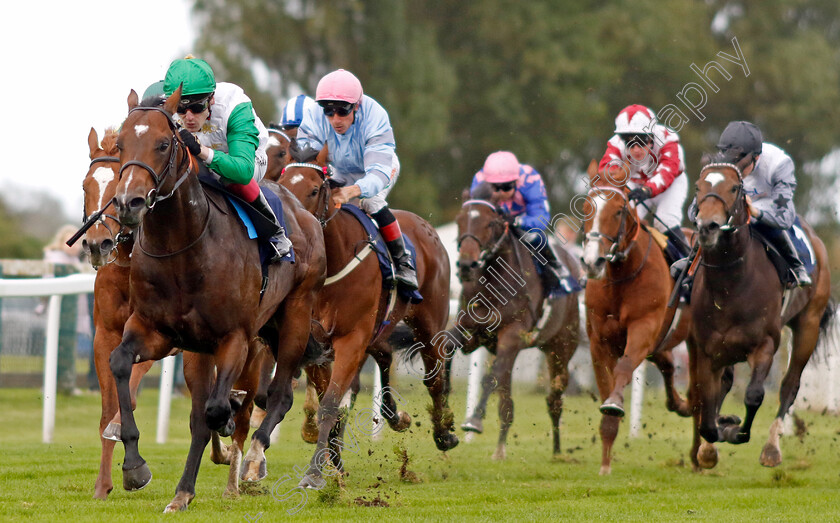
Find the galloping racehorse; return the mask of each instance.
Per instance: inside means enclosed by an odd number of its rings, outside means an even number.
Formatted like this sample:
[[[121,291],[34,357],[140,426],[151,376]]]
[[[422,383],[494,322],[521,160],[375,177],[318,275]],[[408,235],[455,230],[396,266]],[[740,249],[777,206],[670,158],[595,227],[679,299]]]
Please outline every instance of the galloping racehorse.
[[[100,469],[95,484],[94,498],[105,500],[113,487],[111,469],[116,436],[115,432],[120,423],[119,410],[116,387],[109,365],[110,355],[122,338],[123,327],[129,315],[128,297],[129,265],[134,238],[120,225],[113,213],[104,213],[87,232],[82,248],[89,253],[91,263],[97,270],[94,292],[94,317],[95,331],[93,343],[94,361],[101,394],[101,414],[99,428],[101,443]],[[95,212],[106,207],[113,197],[118,179],[119,161],[116,145],[117,132],[110,128],[103,137],[101,147],[96,131],[92,128],[88,138],[91,163],[83,184],[85,217],[91,216]],[[134,365],[130,380],[133,408],[135,395],[141,379],[154,362],[148,361]]]
[[[438,449],[446,451],[457,445],[458,439],[453,433],[453,417],[448,405],[449,382],[448,365],[442,346],[433,340],[445,327],[449,313],[449,263],[447,253],[431,224],[407,211],[393,211],[402,230],[416,247],[416,264],[422,302],[410,304],[405,298],[383,288],[381,272],[367,232],[352,214],[334,206],[330,197],[331,187],[327,171],[328,150],[326,146],[313,158],[296,158],[286,168],[280,180],[321,223],[324,231],[329,276],[319,294],[315,315],[335,352],[332,374],[318,410],[319,434],[316,451],[301,486],[318,487],[322,482],[319,460],[327,453],[340,470],[340,447],[335,438],[339,404],[369,353],[379,365],[382,381],[382,414],[394,430],[405,430],[411,422],[406,412],[398,411],[389,382],[392,351],[387,338],[401,319],[412,329],[415,344],[427,370],[424,381],[432,400],[433,437]]]
[[[695,467],[713,468],[719,458],[713,442],[722,441],[737,444],[749,441],[751,426],[764,397],[764,382],[770,370],[779,343],[782,326],[788,325],[793,333],[790,362],[780,387],[780,404],[767,441],[761,453],[760,464],[773,467],[781,463],[780,439],[784,417],[793,403],[799,388],[801,374],[816,346],[821,328],[826,327],[833,312],[830,302],[830,281],[827,252],[823,243],[800,217],[802,228],[813,248],[816,267],[812,287],[793,289],[783,303],[783,286],[762,242],[752,233],[741,173],[736,166],[726,163],[712,163],[702,169],[696,187],[697,214],[695,222],[699,233],[700,256],[691,296],[693,323],[690,350],[691,399],[694,413],[694,440],[690,456]],[[752,369],[752,376],[745,394],[746,416],[742,424],[736,416],[719,417],[720,407],[732,384],[732,375],[726,369],[736,363],[748,361]]]
[[[547,301],[535,261],[528,246],[517,238],[492,199],[492,188],[486,183],[473,191],[472,198],[465,201],[457,217],[459,258],[457,262],[462,288],[459,311],[450,335],[464,353],[469,353],[482,346],[496,356],[490,373],[484,377],[480,400],[475,410],[462,426],[464,430],[482,433],[488,398],[495,388],[499,393],[500,434],[493,459],[506,459],[506,437],[513,420],[513,402],[511,394],[511,379],[515,360],[520,351],[529,347],[537,347],[545,354],[549,370],[550,390],[546,398],[553,434],[553,454],[560,454],[560,422],[563,405],[563,393],[569,381],[568,363],[577,347],[579,335],[578,291],[564,294]],[[557,248],[558,255],[576,280],[582,275],[578,263],[565,249]]]
[[[105,500],[112,489],[111,466],[115,442],[120,440],[121,421],[115,383],[109,365],[109,357],[121,340],[125,323],[131,312],[129,300],[129,283],[130,257],[134,242],[133,234],[119,223],[113,213],[103,212],[86,233],[82,244],[97,272],[94,293],[94,317],[96,328],[94,339],[94,356],[102,401],[102,415],[100,419],[100,434],[102,438],[102,452],[99,474],[96,481],[94,497]],[[108,129],[100,147],[95,129],[91,129],[88,139],[90,149],[91,165],[83,183],[85,198],[85,217],[95,213],[90,209],[107,210],[116,192],[120,162],[116,145],[117,131]],[[248,434],[247,415],[255,390],[247,390],[237,414],[237,427],[232,437],[235,447],[241,452]],[[195,376],[201,376],[205,365],[213,365],[212,359],[199,354],[185,353],[185,381],[190,389],[194,386]],[[215,463],[231,464],[231,449],[220,442],[218,432],[212,432],[211,460]],[[150,360],[134,365],[130,382],[131,393],[135,394],[141,379],[155,361]],[[236,384],[238,388],[251,388],[259,376],[253,374],[258,368],[244,370]],[[232,466],[225,495],[229,497],[238,496],[238,470]],[[274,365],[274,359],[264,351],[261,355],[265,365]]]
[[[257,351],[249,349],[260,334],[274,351],[278,368],[268,394],[268,413],[254,435],[248,455],[264,464],[264,451],[269,445],[269,434],[292,405],[291,376],[302,362],[308,338],[315,294],[323,281],[326,266],[319,224],[283,189],[278,190],[294,246],[295,263],[271,264],[264,282],[256,243],[249,238],[231,206],[218,194],[205,191],[198,179],[196,162],[179,139],[172,117],[182,94],[179,87],[160,108],[139,106],[133,90],[128,99],[130,110],[117,140],[121,160],[120,179],[114,200],[120,223],[137,231],[130,272],[130,304],[132,308],[120,345],[112,353],[110,365],[116,381],[123,424],[122,437],[126,452],[123,467],[124,488],[132,490],[144,487],[152,476],[138,450],[139,433],[131,410],[128,381],[132,363],[163,358],[176,346],[215,360],[215,378],[212,364],[204,366],[192,389],[191,446],[184,472],[166,512],[185,509],[196,493],[194,487],[202,453],[214,429],[226,437],[236,429],[229,397],[232,386],[244,368],[252,367]],[[238,468],[241,453],[231,458],[231,465]]]
[[[620,419],[624,415],[623,390],[630,381],[634,370],[647,358],[654,363],[663,375],[666,391],[666,407],[685,417],[690,415],[689,404],[679,396],[674,386],[674,365],[671,350],[687,337],[688,331],[688,315],[666,307],[674,285],[662,249],[657,245],[651,232],[639,219],[628,199],[623,170],[600,175],[593,161],[588,169],[591,189],[584,204],[585,234],[582,257],[588,279],[585,291],[586,325],[597,385],[602,400],[600,434],[602,442],[602,457],[600,474],[609,474],[611,470],[611,450],[617,435]],[[681,315],[674,328],[668,330],[676,313]]]

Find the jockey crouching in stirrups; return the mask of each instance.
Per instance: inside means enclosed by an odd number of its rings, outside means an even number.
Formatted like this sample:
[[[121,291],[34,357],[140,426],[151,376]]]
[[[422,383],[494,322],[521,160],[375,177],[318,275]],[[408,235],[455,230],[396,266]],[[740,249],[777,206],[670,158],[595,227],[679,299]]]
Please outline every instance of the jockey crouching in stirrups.
[[[307,148],[320,149],[326,144],[329,150],[329,161],[335,172],[332,178],[349,184],[332,191],[332,201],[338,206],[360,196],[359,207],[375,220],[394,261],[397,283],[407,289],[416,290],[418,286],[416,272],[411,263],[410,255],[405,246],[399,224],[388,207],[386,198],[396,182],[400,172],[400,164],[395,151],[395,140],[388,114],[382,106],[371,97],[364,95],[360,81],[349,71],[339,69],[328,74],[320,80],[316,89],[316,106],[305,108],[296,139],[296,147],[303,150]]]
[[[506,151],[497,151],[488,156],[482,169],[475,174],[471,186],[471,193],[482,184],[487,183],[493,187],[493,201],[507,216],[515,235],[527,245],[541,267],[541,276],[546,295],[551,296],[560,290],[561,281],[570,275],[569,270],[560,262],[547,237],[546,228],[550,222],[549,205],[545,186],[539,172],[529,165],[521,164],[513,153]]]

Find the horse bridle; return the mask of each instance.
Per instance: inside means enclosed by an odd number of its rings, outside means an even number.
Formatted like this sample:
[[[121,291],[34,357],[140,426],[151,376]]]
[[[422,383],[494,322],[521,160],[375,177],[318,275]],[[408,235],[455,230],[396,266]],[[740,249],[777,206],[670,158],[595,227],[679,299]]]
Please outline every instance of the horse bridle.
[[[307,162],[294,162],[286,165],[281,173],[281,177],[289,167],[293,167],[310,168],[316,170],[321,178],[322,182],[319,191],[319,199],[318,206],[323,209],[315,216],[321,225],[322,229],[326,227],[329,221],[333,219],[338,214],[338,208],[334,214],[328,216],[329,210],[329,201],[330,191],[324,189],[328,189],[328,181],[330,178],[329,167]]]
[[[701,203],[710,197],[718,200],[723,204],[727,217],[726,223],[719,228],[722,232],[736,231],[742,224],[738,225],[734,225],[735,211],[742,209],[745,201],[744,192],[743,177],[741,171],[736,165],[729,163],[712,163],[704,166],[703,171],[706,171],[712,168],[730,168],[734,170],[738,176],[739,183],[737,186],[738,191],[732,204],[730,206],[723,197],[713,190],[704,195],[696,204],[698,208]]]
[[[621,211],[620,222],[619,228],[616,235],[612,236],[599,232],[590,232],[585,234],[584,239],[584,243],[591,241],[599,241],[604,238],[610,242],[610,247],[604,258],[610,263],[618,263],[624,261],[627,257],[635,242],[640,228],[638,217],[635,222],[637,226],[636,234],[629,242],[625,249],[619,251],[619,247],[626,233],[625,224],[625,218],[631,215],[629,207],[629,202],[623,190],[611,187],[593,187],[588,193],[589,196],[606,191],[616,193],[625,201]]]
[[[165,169],[159,174],[149,165],[139,160],[131,160],[121,165],[119,173],[121,177],[124,170],[131,166],[137,166],[147,171],[155,182],[155,187],[149,191],[145,199],[146,207],[151,211],[157,203],[172,197],[175,191],[187,178],[192,172],[193,164],[191,160],[191,156],[186,149],[178,168],[186,162],[188,167],[184,173],[175,183],[170,193],[164,196],[158,195],[163,184],[174,170],[178,149],[183,145],[177,131],[177,127],[170,114],[160,107],[146,107],[140,106],[130,110],[129,115],[136,111],[157,111],[165,116],[173,135],[170,150],[170,154]]]
[[[120,229],[115,235],[105,219],[110,218],[119,224],[120,222],[117,216],[105,213],[106,209],[113,204],[113,199],[107,202],[103,207],[90,215],[83,214],[82,224],[86,225],[85,231],[91,227],[98,223],[105,227],[112,237],[117,245],[133,240],[133,233],[120,225]],[[92,159],[89,166],[89,171],[96,163],[119,163],[121,158],[113,156],[103,156]],[[106,265],[113,262],[117,259],[116,249],[112,249],[112,256],[105,263]]]
[[[503,242],[510,233],[510,228],[506,221],[503,233],[489,247],[485,247],[479,238],[474,234],[468,231],[460,235],[457,240],[457,247],[459,251],[464,240],[471,239],[477,243],[479,248],[478,264],[476,268],[478,270],[482,269],[489,259],[495,256],[498,252]],[[498,208],[486,200],[472,199],[465,201],[462,205],[462,209],[472,205],[483,205],[491,208],[497,215],[500,214]],[[495,221],[503,221],[499,219]]]

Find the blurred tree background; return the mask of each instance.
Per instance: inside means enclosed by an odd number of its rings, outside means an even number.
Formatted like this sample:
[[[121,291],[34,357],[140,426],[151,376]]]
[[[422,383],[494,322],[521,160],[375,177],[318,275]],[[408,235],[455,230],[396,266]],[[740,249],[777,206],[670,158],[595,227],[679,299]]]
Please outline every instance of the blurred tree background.
[[[486,0],[471,2],[448,0],[194,0],[193,10],[198,38],[193,52],[211,62],[219,78],[243,85],[265,123],[278,120],[281,103],[302,92],[312,95],[320,76],[340,66],[357,74],[367,93],[388,109],[395,131],[403,175],[389,199],[393,207],[412,210],[437,225],[451,220],[460,206],[461,193],[490,152],[505,148],[542,172],[550,192],[553,213],[567,212],[570,198],[585,189],[582,176],[589,159],[600,158],[613,129],[615,114],[626,105],[639,102],[659,111],[670,104],[687,117],[679,132],[687,156],[687,171],[693,187],[703,153],[713,151],[717,136],[729,120],[752,120],[762,128],[766,140],[782,146],[796,161],[799,184],[796,194],[797,209],[816,226],[832,250],[832,259],[839,260],[835,195],[836,161],[823,161],[837,146],[836,123],[840,117],[840,4],[834,0],[725,0],[544,1]],[[707,79],[718,87],[717,92],[691,68],[702,70],[713,60],[727,73],[708,67]],[[735,59],[734,37],[744,57],[744,68],[722,57],[722,52]],[[693,112],[683,98],[698,106]]]

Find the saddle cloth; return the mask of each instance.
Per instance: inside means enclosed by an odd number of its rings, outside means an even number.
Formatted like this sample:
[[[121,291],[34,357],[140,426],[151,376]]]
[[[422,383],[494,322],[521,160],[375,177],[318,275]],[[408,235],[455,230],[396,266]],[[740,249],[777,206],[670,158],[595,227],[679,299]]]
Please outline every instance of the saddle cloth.
[[[391,257],[384,240],[380,235],[378,226],[373,219],[357,206],[345,203],[341,205],[341,210],[347,212],[356,218],[363,227],[368,237],[368,241],[376,253],[383,278],[383,288],[391,289],[395,283],[392,278],[392,264]],[[423,299],[422,295],[416,290],[409,291],[397,285],[398,294],[411,303],[420,303]],[[416,249],[409,237],[404,234],[402,235],[406,248],[410,254],[410,262],[416,271]]]
[[[810,239],[802,228],[799,216],[797,216],[792,227],[792,232],[791,237],[798,256],[802,262],[809,276],[813,276],[816,268],[816,259]],[[783,284],[793,283],[789,263],[765,237],[755,229],[751,227],[751,232],[763,243],[768,256],[775,267]]]
[[[236,211],[239,221],[246,230],[249,238],[254,239],[261,238],[267,241],[258,241],[258,245],[261,265],[265,271],[268,261],[273,253],[273,249],[268,244],[266,235],[273,231],[273,224],[266,218],[253,209],[251,205],[232,193],[228,192],[220,182],[213,177],[201,175],[199,179],[205,189],[216,191],[224,196]],[[260,185],[260,189],[265,196],[279,223],[288,234],[289,230],[286,226],[283,210],[282,202],[279,197],[268,188]],[[294,248],[280,261],[294,263],[295,261]]]
[[[556,287],[552,289],[546,289],[547,297],[553,299],[573,293],[579,292],[583,290],[578,279],[571,275],[561,279]],[[539,276],[542,278],[545,269],[543,265],[537,257],[537,253],[528,248]],[[558,251],[557,244],[554,239],[549,236],[549,241],[554,244],[553,249],[556,254]],[[567,265],[566,269],[571,273],[570,269]],[[561,264],[564,262],[558,258]]]

